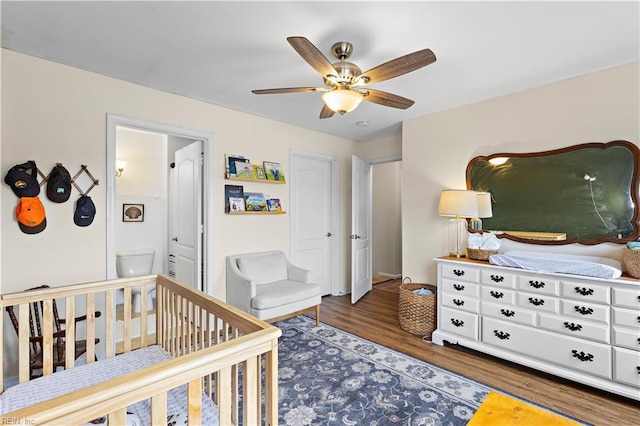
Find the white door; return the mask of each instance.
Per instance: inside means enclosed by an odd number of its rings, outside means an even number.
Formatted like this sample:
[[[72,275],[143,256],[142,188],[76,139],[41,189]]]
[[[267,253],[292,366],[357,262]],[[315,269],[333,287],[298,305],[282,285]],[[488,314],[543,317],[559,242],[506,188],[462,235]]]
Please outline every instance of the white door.
[[[372,222],[372,165],[356,156],[352,156],[352,215],[351,240],[351,302],[355,303],[363,296],[372,289],[372,255],[371,244]]]
[[[333,257],[335,235],[333,215],[334,204],[333,187],[333,164],[331,160],[320,157],[293,154],[291,161],[290,181],[291,201],[291,222],[290,226],[291,242],[290,260],[293,264],[311,271],[312,281],[322,286],[322,296],[332,293],[334,270],[334,255]]]
[[[176,279],[192,286],[197,289],[202,289],[201,277],[202,273],[202,227],[201,166],[202,150],[201,141],[197,141],[175,152],[174,182],[171,211],[176,215],[172,219],[174,232],[171,238],[171,245]]]

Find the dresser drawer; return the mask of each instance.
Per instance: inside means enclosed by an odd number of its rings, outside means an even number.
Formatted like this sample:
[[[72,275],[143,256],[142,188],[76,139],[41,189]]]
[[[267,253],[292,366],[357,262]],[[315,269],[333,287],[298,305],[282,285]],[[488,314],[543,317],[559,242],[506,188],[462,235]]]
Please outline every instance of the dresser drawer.
[[[488,344],[531,357],[537,358],[547,362],[571,369],[584,372],[588,374],[608,379],[612,377],[612,352],[609,345],[589,341],[516,324],[490,318],[482,317],[482,341]]]
[[[610,296],[610,286],[599,285],[589,281],[575,281],[561,279],[560,284],[561,296],[572,299],[587,302],[593,302],[597,303],[610,304],[611,297]]]
[[[559,295],[559,280],[549,277],[545,277],[533,275],[518,275],[515,288],[536,294]]]
[[[535,313],[519,307],[483,301],[482,299],[481,304],[481,311],[482,315],[490,316],[492,317],[527,325],[535,326]]]
[[[606,324],[610,324],[610,310],[609,306],[568,300],[561,300],[561,313],[566,316],[580,318],[591,321],[598,321]]]
[[[479,313],[479,299],[469,296],[446,293],[440,295],[442,305],[456,309],[463,310],[468,312]]]
[[[516,291],[507,289],[492,287],[482,286],[481,293],[481,297],[483,301],[490,301],[502,304],[515,305],[516,303]]]
[[[478,340],[479,328],[478,315],[467,312],[442,307],[439,312],[439,327],[445,331],[476,340]]]
[[[480,276],[480,282],[483,284],[507,288],[515,288],[516,275],[515,273],[511,273],[500,270],[492,270],[482,270]]]
[[[616,346],[620,346],[628,348],[636,351],[640,351],[640,333],[638,329],[627,328],[621,327],[613,327],[613,344]]]
[[[604,324],[577,319],[569,318],[541,313],[539,317],[539,326],[550,331],[557,332],[581,338],[597,341],[603,343],[610,343],[610,326]]]
[[[624,383],[635,387],[640,388],[640,352],[632,351],[619,348],[613,348],[614,358],[613,379],[618,382]]]
[[[559,299],[555,297],[548,296],[536,294],[526,293],[517,293],[517,305],[529,309],[548,312],[557,313],[559,312]]]
[[[454,294],[458,294],[470,296],[474,297],[478,297],[480,292],[480,286],[476,284],[469,283],[457,280],[442,279],[442,291]]]
[[[615,306],[631,308],[640,311],[640,285],[631,287],[612,287],[612,304]]]
[[[625,309],[617,307],[612,307],[613,315],[613,325],[626,326],[624,327],[640,328],[640,310]]]
[[[478,283],[479,281],[480,270],[476,268],[468,266],[464,264],[448,265],[450,264],[442,264],[441,269],[443,278],[451,279],[459,281],[474,283]]]

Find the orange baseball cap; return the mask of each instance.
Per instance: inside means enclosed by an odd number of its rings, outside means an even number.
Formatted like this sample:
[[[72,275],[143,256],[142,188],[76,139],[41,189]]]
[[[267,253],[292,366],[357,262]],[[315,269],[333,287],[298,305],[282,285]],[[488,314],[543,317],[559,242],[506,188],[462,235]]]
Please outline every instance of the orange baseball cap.
[[[35,234],[43,231],[46,227],[46,219],[44,207],[38,196],[34,197],[21,197],[19,202],[15,210],[16,217],[20,228],[25,234]]]

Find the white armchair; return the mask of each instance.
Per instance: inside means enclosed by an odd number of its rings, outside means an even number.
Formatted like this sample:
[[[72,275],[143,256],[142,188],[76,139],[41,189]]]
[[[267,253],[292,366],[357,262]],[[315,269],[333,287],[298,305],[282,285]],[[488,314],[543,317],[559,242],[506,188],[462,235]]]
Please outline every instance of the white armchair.
[[[290,263],[282,251],[269,251],[226,256],[226,299],[227,303],[255,316],[260,319],[274,321],[298,315],[308,310],[315,309],[316,319],[316,326],[320,321],[321,286],[311,283],[311,273]]]

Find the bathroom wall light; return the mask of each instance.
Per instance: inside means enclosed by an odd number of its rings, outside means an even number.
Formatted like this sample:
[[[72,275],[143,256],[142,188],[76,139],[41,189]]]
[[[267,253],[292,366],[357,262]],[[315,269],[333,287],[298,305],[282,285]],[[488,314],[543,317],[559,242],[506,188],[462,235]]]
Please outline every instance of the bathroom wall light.
[[[122,174],[125,168],[126,168],[127,162],[122,160],[116,160],[116,170],[115,175],[116,177],[120,177]]]

